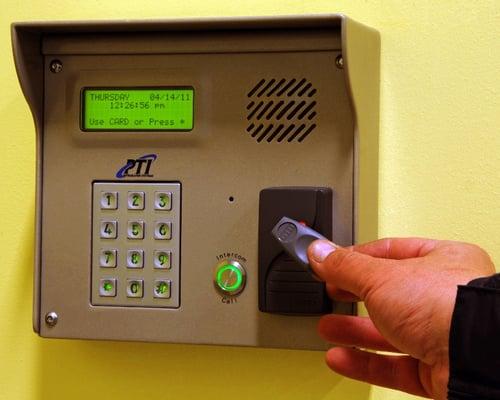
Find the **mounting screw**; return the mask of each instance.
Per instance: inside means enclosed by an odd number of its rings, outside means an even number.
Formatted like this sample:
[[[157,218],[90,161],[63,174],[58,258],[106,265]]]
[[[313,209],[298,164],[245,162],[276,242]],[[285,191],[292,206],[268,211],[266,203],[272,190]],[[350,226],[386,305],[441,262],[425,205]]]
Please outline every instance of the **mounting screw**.
[[[53,73],[58,73],[62,71],[63,67],[63,65],[61,61],[56,59],[50,62],[50,71]]]
[[[50,327],[54,327],[57,323],[58,321],[58,317],[57,313],[53,312],[50,312],[46,314],[45,319],[46,324]]]
[[[342,56],[341,54],[337,56],[335,60],[335,64],[337,68],[342,69],[344,68],[344,61]]]

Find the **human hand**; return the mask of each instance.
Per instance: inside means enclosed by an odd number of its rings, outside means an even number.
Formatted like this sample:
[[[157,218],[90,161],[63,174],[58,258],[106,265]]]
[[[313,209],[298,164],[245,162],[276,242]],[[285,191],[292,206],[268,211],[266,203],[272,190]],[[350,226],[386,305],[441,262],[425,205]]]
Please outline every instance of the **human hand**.
[[[448,346],[451,321],[458,285],[463,285],[476,278],[495,273],[494,265],[486,252],[474,245],[464,243],[413,238],[403,239],[386,239],[342,249],[328,241],[320,240],[313,242],[308,249],[309,263],[318,277],[326,282],[329,295],[335,299],[345,301],[364,301],[370,318],[344,315],[328,315],[321,318],[318,329],[321,336],[332,343],[346,347],[334,347],[327,352],[326,361],[331,369],[348,377],[434,399],[446,399],[449,372]],[[386,355],[360,350],[367,349],[401,353],[405,355]]]

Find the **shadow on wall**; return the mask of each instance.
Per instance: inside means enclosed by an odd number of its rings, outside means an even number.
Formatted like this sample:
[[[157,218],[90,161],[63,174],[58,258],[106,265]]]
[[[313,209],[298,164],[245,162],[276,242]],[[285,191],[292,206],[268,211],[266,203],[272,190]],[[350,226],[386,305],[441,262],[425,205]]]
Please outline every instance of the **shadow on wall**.
[[[46,339],[39,341],[39,399],[87,399],[93,396],[109,399],[126,398],[157,399],[219,399],[233,396],[238,399],[369,399],[369,386],[342,378],[331,373],[324,364],[322,352],[258,349],[227,347],[120,342],[53,340]]]

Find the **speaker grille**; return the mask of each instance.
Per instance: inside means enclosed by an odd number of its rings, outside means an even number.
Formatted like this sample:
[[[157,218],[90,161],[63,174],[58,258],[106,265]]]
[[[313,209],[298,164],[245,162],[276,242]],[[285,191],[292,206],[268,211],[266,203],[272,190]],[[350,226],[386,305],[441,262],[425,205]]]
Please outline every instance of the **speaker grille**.
[[[258,142],[301,142],[305,140],[316,127],[315,119],[317,115],[315,108],[317,104],[315,97],[317,90],[305,78],[279,79],[261,79],[248,93],[247,117],[248,125],[246,130],[248,134]]]

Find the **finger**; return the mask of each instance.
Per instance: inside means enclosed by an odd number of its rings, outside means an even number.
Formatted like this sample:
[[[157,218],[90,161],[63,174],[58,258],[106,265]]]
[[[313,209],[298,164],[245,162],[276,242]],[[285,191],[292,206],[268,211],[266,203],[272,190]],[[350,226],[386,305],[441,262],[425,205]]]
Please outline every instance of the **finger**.
[[[398,260],[410,258],[423,257],[436,248],[439,242],[440,241],[421,238],[387,238],[363,244],[352,246],[354,251],[369,255],[377,258],[398,259]]]
[[[345,302],[358,302],[360,301],[359,297],[358,297],[351,293],[338,288],[334,285],[329,283],[327,284],[326,285],[326,289],[329,297],[335,300]]]
[[[326,315],[320,319],[318,326],[318,332],[325,340],[338,345],[353,347],[358,347],[375,350],[395,352],[401,352],[387,341],[380,333],[369,318],[343,315]]]
[[[369,255],[338,247],[331,242],[324,240],[316,240],[308,247],[308,254],[310,265],[317,276],[328,284],[331,284],[344,291],[350,292],[364,301],[367,294],[370,290],[385,282],[393,275],[398,273],[398,269],[394,267],[397,261],[380,258],[376,258]]]
[[[416,395],[428,397],[420,381],[419,376],[418,361],[410,356],[390,356],[367,352],[355,349],[337,347],[329,350],[326,356],[326,361],[329,367],[336,372],[347,377],[376,385],[407,392]]]

